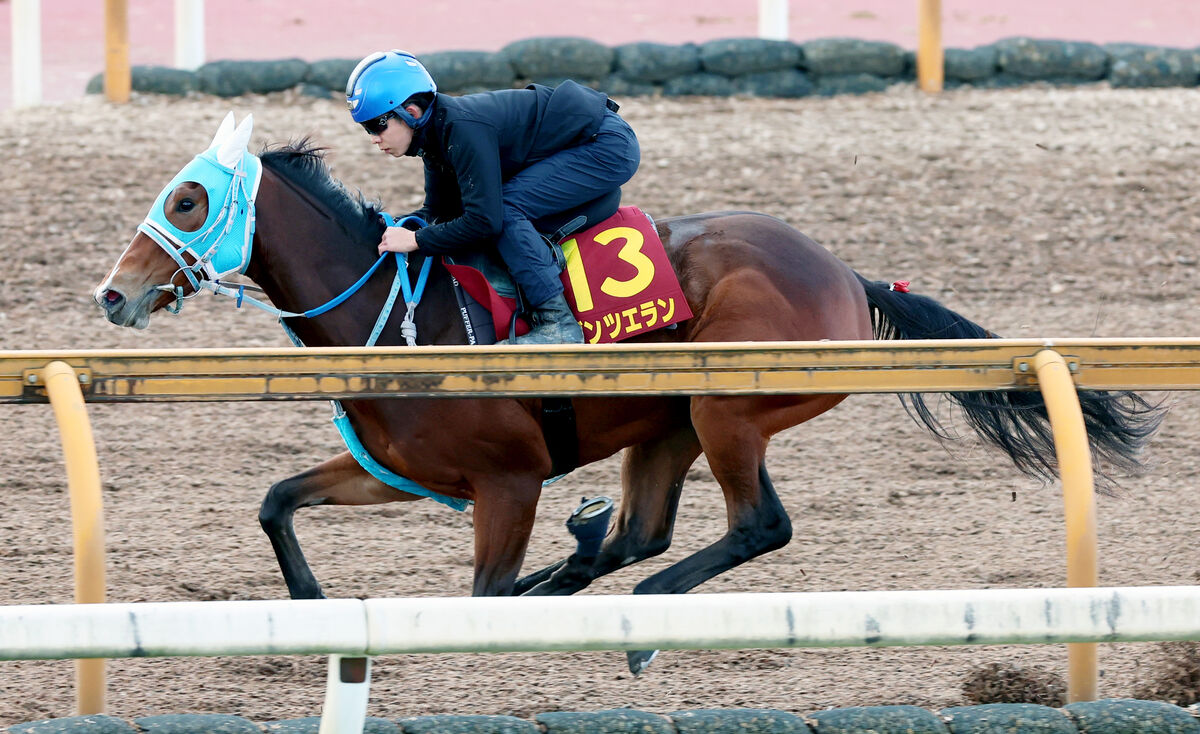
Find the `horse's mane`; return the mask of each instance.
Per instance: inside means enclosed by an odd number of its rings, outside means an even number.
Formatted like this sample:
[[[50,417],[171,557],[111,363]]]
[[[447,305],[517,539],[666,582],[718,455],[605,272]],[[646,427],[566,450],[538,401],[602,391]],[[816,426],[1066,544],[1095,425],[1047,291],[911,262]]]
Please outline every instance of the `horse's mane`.
[[[316,146],[307,136],[297,141],[265,148],[259,154],[262,165],[309,195],[328,210],[329,214],[341,225],[355,242],[377,243],[384,225],[378,218],[379,204],[365,201],[361,193],[351,193],[342,182],[332,176],[324,159],[327,148]]]

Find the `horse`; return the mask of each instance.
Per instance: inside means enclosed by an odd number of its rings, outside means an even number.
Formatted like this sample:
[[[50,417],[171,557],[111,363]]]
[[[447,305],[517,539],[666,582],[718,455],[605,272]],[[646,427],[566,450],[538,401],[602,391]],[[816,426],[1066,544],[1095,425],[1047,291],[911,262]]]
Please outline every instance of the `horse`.
[[[702,453],[724,496],[729,527],[721,538],[635,585],[633,594],[686,592],[723,572],[789,543],[792,525],[764,464],[768,443],[773,435],[834,409],[846,394],[803,395],[586,397],[574,398],[578,466],[624,451],[620,502],[614,524],[597,552],[570,556],[522,578],[521,570],[540,495],[552,469],[539,398],[412,398],[344,401],[344,408],[365,449],[378,463],[436,493],[474,503],[474,595],[573,594],[608,573],[663,553],[669,546],[686,473]],[[954,339],[995,338],[994,334],[930,298],[867,279],[801,232],[777,218],[754,212],[718,212],[663,218],[655,224],[693,315],[689,321],[630,339],[635,342],[683,342]],[[242,196],[228,197],[222,209],[250,210],[252,225],[231,247],[244,255],[241,270],[276,306],[293,314],[337,296],[375,263],[382,229],[379,205],[350,192],[328,172],[321,149],[307,140],[265,148],[257,157],[244,150],[250,134],[245,122],[231,134],[224,123],[210,149],[235,175],[238,165],[260,166],[253,188],[242,171]],[[292,523],[296,509],[318,505],[369,505],[421,499],[375,479],[347,451],[269,487],[258,518],[273,547],[290,596],[302,600],[325,596],[302,554]],[[193,295],[213,269],[213,251],[181,250],[144,223],[93,295],[112,324],[145,328],[151,314]],[[1056,475],[1054,446],[1045,405],[1038,391],[983,391],[949,394],[983,442],[996,446],[1024,473],[1048,481]],[[1095,466],[1136,472],[1141,451],[1157,426],[1161,412],[1132,392],[1084,392],[1079,393]],[[390,260],[351,297],[317,317],[283,319],[307,347],[365,345],[398,264]],[[465,345],[467,336],[446,268],[435,262],[414,319],[420,345]],[[188,176],[186,167],[162,192],[150,212],[185,234],[209,232],[217,207],[204,183]],[[911,416],[938,436],[946,430],[919,394],[901,395]],[[382,346],[403,344],[392,316],[377,343]],[[640,673],[652,654],[629,652],[630,669]],[[423,258],[411,257],[405,266],[415,278]]]

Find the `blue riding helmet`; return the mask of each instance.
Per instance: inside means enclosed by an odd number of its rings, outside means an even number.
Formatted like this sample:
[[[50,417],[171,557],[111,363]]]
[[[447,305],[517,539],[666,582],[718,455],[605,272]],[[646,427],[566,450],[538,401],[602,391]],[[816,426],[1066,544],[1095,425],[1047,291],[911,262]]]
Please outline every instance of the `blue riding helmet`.
[[[436,93],[437,85],[426,69],[412,54],[397,49],[385,52],[376,52],[361,60],[351,74],[346,87],[347,105],[355,122],[360,123],[383,115],[392,111],[411,128],[415,129],[424,125],[429,118],[432,107],[426,109],[418,120],[401,107],[412,95],[420,93]]]

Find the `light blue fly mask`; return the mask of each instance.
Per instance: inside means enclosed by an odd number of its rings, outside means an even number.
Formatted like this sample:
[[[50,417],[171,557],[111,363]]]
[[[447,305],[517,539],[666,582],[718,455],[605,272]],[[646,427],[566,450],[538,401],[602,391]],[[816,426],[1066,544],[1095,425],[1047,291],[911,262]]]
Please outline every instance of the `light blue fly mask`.
[[[175,259],[194,290],[199,290],[201,277],[214,281],[235,272],[243,274],[250,261],[254,226],[254,200],[261,180],[262,162],[247,150],[253,124],[252,115],[247,115],[235,129],[234,113],[230,111],[223,121],[207,150],[198,155],[177,174],[158,196],[138,230],[151,238]],[[167,199],[178,185],[191,181],[204,187],[208,200],[208,215],[203,225],[193,232],[186,232],[169,223],[165,209]],[[176,311],[183,297],[182,288],[168,284],[160,287],[177,294]],[[184,258],[185,253],[195,259],[189,265]]]

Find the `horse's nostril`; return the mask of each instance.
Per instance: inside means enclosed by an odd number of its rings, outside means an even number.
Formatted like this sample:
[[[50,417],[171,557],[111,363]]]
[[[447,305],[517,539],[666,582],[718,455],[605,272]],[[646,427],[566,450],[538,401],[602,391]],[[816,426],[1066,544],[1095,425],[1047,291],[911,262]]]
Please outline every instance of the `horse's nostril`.
[[[109,308],[115,307],[124,301],[124,296],[118,291],[109,289],[111,290],[106,290],[103,296],[104,305]]]

